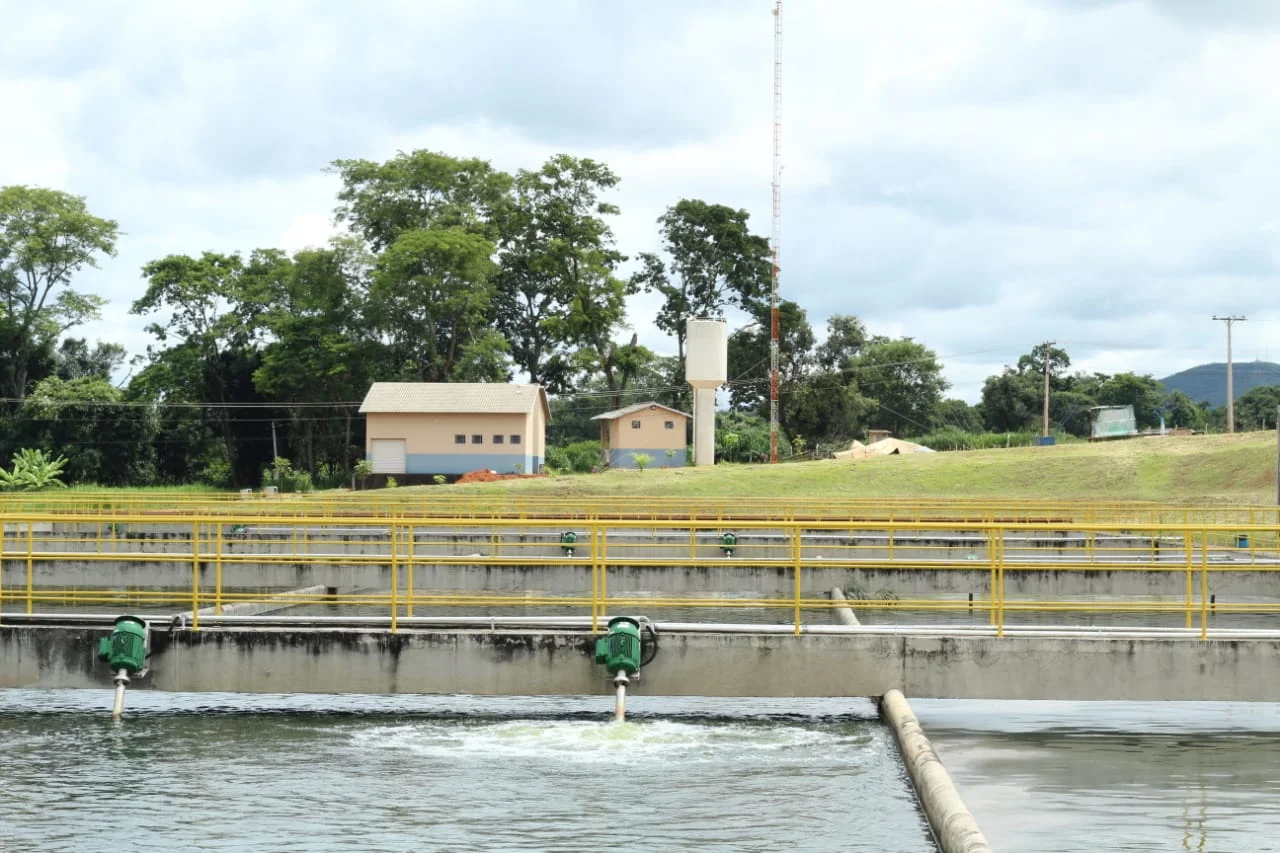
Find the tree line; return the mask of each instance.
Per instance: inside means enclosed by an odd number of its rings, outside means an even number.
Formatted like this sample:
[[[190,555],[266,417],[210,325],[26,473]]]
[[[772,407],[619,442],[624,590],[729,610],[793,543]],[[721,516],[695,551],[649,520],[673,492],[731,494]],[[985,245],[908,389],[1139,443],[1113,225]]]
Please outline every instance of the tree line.
[[[731,456],[749,461],[767,439],[770,251],[767,240],[751,230],[747,211],[696,199],[679,199],[658,218],[655,249],[630,258],[619,251],[609,220],[620,211],[608,198],[620,180],[603,162],[561,154],[535,168],[506,173],[483,161],[419,149],[382,162],[340,159],[329,167],[340,183],[334,214],[340,233],[326,246],[289,253],[273,248],[160,257],[142,266],[143,291],[129,310],[146,321],[152,343],[130,362],[127,382],[113,384],[127,357],[121,345],[76,337],[75,329],[98,317],[105,299],[73,287],[77,274],[114,254],[122,233],[118,222],[92,214],[82,197],[24,185],[0,188],[0,457],[33,447],[66,457],[67,481],[111,485],[201,482],[220,487],[255,485],[280,456],[320,486],[343,485],[364,453],[363,421],[356,407],[373,381],[508,381],[514,376],[543,385],[554,398],[549,440],[560,447],[597,438],[593,414],[648,398],[687,409],[690,395],[683,381],[684,327],[690,317],[746,316],[729,338]],[[1046,354],[1035,350],[986,384],[978,407],[950,398],[937,353],[913,339],[873,335],[856,315],[832,315],[820,339],[800,304],[786,300],[780,305],[783,452],[841,444],[877,428],[910,438],[944,428],[999,431],[1026,428],[1040,411],[1037,379]],[[1163,393],[1151,377],[1066,375],[1066,353],[1050,351],[1054,422],[1070,432],[1085,432],[1089,405],[1132,402],[1142,426],[1159,410],[1192,427],[1218,417],[1204,406]],[[654,324],[673,338],[675,355],[663,357],[625,335],[627,298],[643,291],[661,297]]]

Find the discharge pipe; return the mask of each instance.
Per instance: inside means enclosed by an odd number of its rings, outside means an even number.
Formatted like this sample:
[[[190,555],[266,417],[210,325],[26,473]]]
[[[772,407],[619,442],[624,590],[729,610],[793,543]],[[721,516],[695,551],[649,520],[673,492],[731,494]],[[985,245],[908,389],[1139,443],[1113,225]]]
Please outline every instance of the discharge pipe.
[[[625,721],[625,708],[626,690],[633,677],[637,678],[641,667],[651,662],[657,653],[657,631],[650,619],[621,616],[609,620],[606,634],[595,642],[595,661],[605,666],[612,678],[615,689],[615,722]],[[651,639],[647,644],[642,639],[642,622],[644,630],[649,632]]]

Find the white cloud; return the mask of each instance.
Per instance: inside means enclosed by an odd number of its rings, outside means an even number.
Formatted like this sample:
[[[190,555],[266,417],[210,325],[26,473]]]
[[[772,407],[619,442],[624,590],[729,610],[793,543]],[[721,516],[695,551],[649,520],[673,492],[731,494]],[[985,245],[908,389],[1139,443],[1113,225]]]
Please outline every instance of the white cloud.
[[[874,332],[910,334],[944,355],[955,393],[975,400],[982,378],[1044,339],[1057,339],[1086,369],[1167,372],[1222,357],[1224,345],[1211,313],[1245,313],[1236,353],[1267,355],[1280,325],[1274,293],[1280,257],[1275,235],[1280,163],[1271,150],[1280,123],[1280,3],[1255,2],[911,2],[868,4],[813,0],[789,5],[785,22],[783,287],[820,330],[831,312],[860,314]],[[6,133],[0,136],[0,183],[44,184],[83,194],[94,211],[122,222],[121,254],[78,284],[113,299],[104,321],[85,330],[141,350],[147,341],[127,305],[142,292],[141,265],[169,253],[318,245],[329,236],[335,184],[323,166],[338,157],[388,158],[401,149],[428,147],[490,159],[502,169],[531,167],[559,150],[596,157],[619,173],[617,241],[629,255],[657,247],[656,216],[682,195],[748,208],[758,231],[768,233],[773,25],[767,0],[600,4],[583,0],[336,3],[96,4],[73,10],[1,1],[0,67]],[[641,295],[631,305],[631,325],[655,350],[672,350],[653,326],[654,299]]]

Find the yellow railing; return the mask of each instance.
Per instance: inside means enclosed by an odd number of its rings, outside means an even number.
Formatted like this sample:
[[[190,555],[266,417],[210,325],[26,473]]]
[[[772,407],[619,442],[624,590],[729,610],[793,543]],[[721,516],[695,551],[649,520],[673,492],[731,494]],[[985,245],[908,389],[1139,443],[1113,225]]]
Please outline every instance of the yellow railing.
[[[889,570],[928,579],[959,571],[984,578],[985,596],[964,598],[943,594],[878,597],[870,591],[853,591],[852,607],[862,614],[973,614],[995,627],[998,636],[1023,614],[1180,614],[1187,629],[1196,622],[1206,638],[1211,614],[1275,614],[1280,608],[1267,581],[1246,601],[1216,595],[1215,588],[1226,575],[1249,571],[1256,580],[1280,571],[1280,524],[1124,522],[829,519],[784,520],[740,517],[722,525],[695,515],[660,519],[541,517],[433,518],[245,513],[228,511],[186,514],[179,510],[114,513],[5,511],[0,526],[0,603],[34,614],[43,610],[107,606],[182,611],[198,631],[201,617],[244,602],[355,608],[387,615],[391,631],[424,608],[477,609],[535,608],[545,613],[590,615],[593,623],[617,608],[700,611],[745,609],[786,612],[798,634],[808,613],[830,620],[830,609],[844,605],[824,595],[852,570]],[[1100,586],[1104,573],[1150,572],[1178,594],[1124,598],[1006,597],[1006,578],[1045,573],[1091,572]],[[358,592],[286,593],[282,585],[261,582],[272,565],[340,570]],[[522,570],[522,589],[539,590],[539,572],[569,570],[572,590],[532,594],[466,590],[477,573]],[[714,593],[639,594],[631,575],[643,568],[656,587],[686,588],[727,573],[741,589]],[[105,580],[122,565],[141,567],[156,589],[133,589]],[[429,588],[421,581],[424,568],[454,567],[458,588]],[[766,580],[773,592],[752,599],[729,593],[759,589]],[[560,537],[568,530],[576,535],[571,557]],[[723,536],[727,531],[738,536],[727,556]],[[223,583],[228,569],[237,570],[238,584]]]

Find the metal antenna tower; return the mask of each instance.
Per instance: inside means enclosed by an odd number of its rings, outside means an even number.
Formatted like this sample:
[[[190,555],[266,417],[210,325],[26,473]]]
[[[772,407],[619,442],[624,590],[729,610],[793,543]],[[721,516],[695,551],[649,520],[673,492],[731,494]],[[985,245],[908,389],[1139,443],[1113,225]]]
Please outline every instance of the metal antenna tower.
[[[774,111],[773,134],[772,218],[771,248],[772,252],[770,300],[771,322],[770,347],[770,463],[778,463],[779,423],[779,301],[778,290],[780,270],[779,253],[781,222],[781,170],[782,72],[781,60],[782,42],[782,0],[775,0],[773,12],[775,25],[774,38]]]

